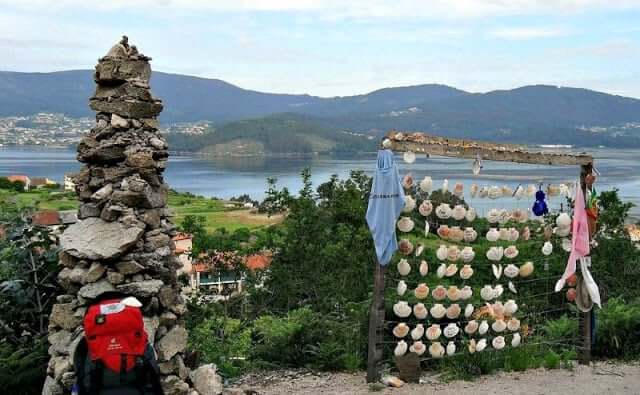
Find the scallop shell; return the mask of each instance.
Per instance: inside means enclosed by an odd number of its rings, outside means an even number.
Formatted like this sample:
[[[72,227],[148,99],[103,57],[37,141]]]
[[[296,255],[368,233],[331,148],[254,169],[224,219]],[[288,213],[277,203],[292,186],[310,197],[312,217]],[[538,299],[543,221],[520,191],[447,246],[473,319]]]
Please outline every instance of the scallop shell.
[[[428,268],[428,263],[424,260],[422,260],[420,265],[419,268],[419,272],[421,276],[425,276],[428,274],[429,266]]]
[[[441,189],[442,193],[444,193],[448,192],[448,179],[444,179],[442,185]]]
[[[447,318],[451,319],[455,319],[459,317],[461,310],[460,306],[457,304],[451,304],[446,310],[446,314]]]
[[[555,231],[555,234],[559,237],[566,237],[570,234],[571,230],[571,228],[569,227],[557,227]]]
[[[464,286],[460,291],[460,299],[462,300],[466,300],[472,297],[473,295],[473,291],[471,287],[467,285],[468,286]]]
[[[436,216],[441,219],[447,219],[451,217],[452,211],[452,210],[449,204],[445,203],[442,203],[436,207],[435,212]]]
[[[402,185],[404,189],[410,189],[413,187],[413,183],[414,181],[412,176],[411,173],[404,175],[402,182]]]
[[[511,218],[511,212],[507,210],[501,210],[500,212],[500,216],[498,220],[498,221],[500,224],[504,224],[508,222]]]
[[[501,228],[499,231],[500,236],[500,240],[505,241],[507,241],[509,238],[509,232],[508,228]]]
[[[478,332],[480,335],[484,335],[488,331],[489,327],[488,321],[484,320],[480,323],[478,330]]]
[[[465,219],[466,213],[467,211],[463,205],[455,205],[453,209],[451,214],[454,219],[460,221],[464,219]]]
[[[506,328],[506,324],[504,320],[500,319],[498,319],[493,323],[491,327],[494,332],[499,333],[503,332]]]
[[[422,191],[427,193],[431,191],[433,182],[432,183],[432,178],[428,176],[426,176],[423,178],[424,179],[420,181],[419,186]]]
[[[462,183],[459,182],[455,184],[453,194],[458,197],[460,198],[463,196],[464,186]]]
[[[467,246],[462,249],[460,256],[463,262],[468,263],[472,261],[475,257],[475,253],[472,247],[468,246]]]
[[[457,226],[453,226],[450,230],[449,235],[449,240],[453,241],[454,242],[461,242],[464,238],[464,231],[459,228],[461,227]]]
[[[448,255],[448,250],[446,246],[447,245],[440,245],[438,249],[436,251],[436,255],[439,260],[442,261],[446,260]]]
[[[411,232],[414,228],[415,224],[413,220],[411,218],[404,216],[399,219],[397,223],[397,227],[401,232],[405,232],[406,233]]]
[[[476,343],[476,350],[477,352],[481,352],[486,348],[487,344],[487,339],[483,339],[485,338],[481,339]]]
[[[425,248],[423,244],[418,244],[418,246],[415,251],[415,256],[418,257],[421,255]]]
[[[514,193],[513,189],[511,187],[504,185],[506,186],[502,186],[502,195],[506,197],[509,197],[513,195]]]
[[[448,265],[445,271],[445,276],[447,277],[451,277],[455,275],[457,273],[458,269],[457,265],[454,263]]]
[[[433,324],[427,328],[425,335],[427,339],[432,341],[438,339],[440,336],[442,332],[440,326],[436,324]]]
[[[509,264],[504,268],[503,273],[506,277],[510,278],[514,278],[518,276],[519,274],[519,269],[516,265],[512,264]]]
[[[456,262],[460,257],[460,250],[457,246],[453,245],[455,246],[450,246],[448,247],[447,256],[447,260],[451,262]],[[457,267],[455,272],[451,272],[448,267],[447,272],[447,276],[451,276],[454,275],[457,271]]]
[[[406,255],[410,255],[413,251],[414,247],[412,243],[407,239],[401,239],[398,244],[398,249],[401,254]]]
[[[432,213],[433,209],[433,206],[430,200],[424,200],[420,205],[418,209],[419,213],[423,216],[428,216]]]
[[[494,349],[499,350],[503,349],[505,346],[505,340],[503,336],[496,336],[492,341],[492,345]]]
[[[479,325],[477,321],[476,320],[472,320],[468,322],[464,329],[465,333],[469,334],[470,335],[475,333],[478,329]]]
[[[491,199],[497,199],[501,197],[502,197],[503,193],[502,188],[501,188],[497,186],[491,186],[488,190],[488,197]]]
[[[456,350],[456,346],[454,342],[453,341],[449,341],[447,346],[446,348],[446,352],[448,356],[450,356],[454,355]]]
[[[480,188],[479,193],[478,193],[480,198],[486,198],[488,195],[489,188],[486,186],[482,186],[484,187]]]
[[[553,250],[553,244],[552,246],[551,242],[548,241],[546,242],[545,242],[542,248],[542,253],[546,256],[548,256],[552,254]]]
[[[448,291],[447,290],[444,286],[440,285],[437,285],[432,291],[432,296],[434,300],[439,301],[444,300],[447,296]]]
[[[398,342],[394,350],[394,355],[398,357],[405,355],[408,349],[408,347],[407,343],[403,340],[402,340]]]
[[[509,316],[513,315],[518,310],[518,306],[516,302],[515,301],[511,299],[512,300],[508,300],[504,305],[504,310],[506,315]]]
[[[407,151],[403,154],[403,158],[404,162],[410,164],[415,162],[416,156],[412,151]]]
[[[454,323],[449,323],[445,328],[443,331],[444,336],[447,338],[452,338],[456,336],[459,332],[460,328]]]
[[[524,227],[521,233],[521,239],[525,241],[528,241],[530,238],[530,230],[528,226],[527,226],[525,227]]]
[[[403,296],[405,293],[407,289],[407,286],[404,280],[401,280],[398,282],[397,291],[398,296]]]
[[[485,285],[480,291],[480,295],[483,300],[487,301],[491,300],[495,298],[495,293],[493,288],[489,285]]]
[[[429,352],[432,357],[437,359],[443,357],[445,353],[445,349],[444,348],[441,344],[440,342],[433,342],[429,348]]]
[[[509,228],[508,231],[509,232],[508,241],[514,242],[518,240],[519,236],[519,231],[515,228]]]
[[[468,318],[473,314],[474,310],[474,306],[471,304],[467,304],[465,308],[464,314],[466,318]]]
[[[517,294],[517,291],[515,285],[514,286],[513,282],[509,281],[508,286],[508,288],[512,293]]]
[[[428,296],[429,292],[429,288],[425,283],[421,283],[415,288],[414,293],[414,294],[417,299],[424,299]]]
[[[517,257],[519,253],[519,252],[516,246],[514,245],[509,245],[504,251],[504,256],[509,259],[513,259]]]
[[[412,310],[411,308],[406,301],[399,301],[393,306],[393,310],[396,315],[397,316],[401,318],[405,318],[409,316],[411,314]]]
[[[491,305],[490,306],[491,311],[493,312],[493,316],[496,317],[503,317],[504,315],[505,310],[503,305],[501,301],[497,301]]]
[[[442,278],[445,276],[446,270],[447,267],[445,263],[441,263],[439,267],[437,269],[436,274],[438,278]]]
[[[402,212],[407,213],[408,213],[412,212],[415,208],[416,204],[415,200],[412,196],[408,195],[405,195],[404,208],[403,206]]]
[[[458,301],[460,298],[460,291],[457,286],[453,285],[451,285],[447,290],[447,296],[450,301]]]
[[[469,279],[473,274],[474,272],[473,268],[469,264],[465,265],[460,269],[460,277],[465,280]]]
[[[465,220],[468,222],[472,222],[476,219],[477,215],[477,213],[475,209],[470,207],[467,211],[465,216]]]
[[[476,343],[475,339],[471,339],[468,344],[468,350],[470,354],[471,354],[475,353],[476,349]]]
[[[550,197],[554,197],[559,195],[560,194],[560,190],[559,186],[553,184],[549,184],[547,188],[547,195]]]
[[[402,276],[406,276],[410,273],[411,269],[410,265],[406,259],[400,259],[400,260],[397,265],[397,269],[399,274]]]
[[[410,346],[409,351],[414,353],[418,355],[423,355],[426,351],[426,347],[423,343],[422,341],[416,341]]]
[[[504,250],[503,247],[497,247],[493,246],[495,247],[490,247],[486,254],[487,259],[488,259],[495,262],[499,262],[502,258],[504,254]]]
[[[521,336],[519,333],[515,333],[513,336],[511,343],[512,347],[518,347],[521,343]]]
[[[436,319],[440,319],[445,316],[446,312],[446,308],[441,304],[435,304],[430,308],[429,312],[432,317]]]
[[[414,304],[413,311],[414,315],[417,319],[421,320],[427,318],[428,312],[427,308],[425,307],[423,303],[419,303],[415,305]]]
[[[437,232],[438,236],[443,239],[448,239],[450,234],[450,229],[448,225],[442,224],[438,227]]]
[[[520,328],[520,322],[517,318],[513,317],[507,321],[507,329],[510,331],[514,332],[519,330]]]
[[[500,233],[497,228],[490,228],[486,235],[486,239],[490,242],[494,242],[498,241],[500,237]]]
[[[487,218],[488,222],[494,224],[494,223],[498,223],[500,218],[500,214],[501,214],[500,210],[493,208],[495,209],[490,209],[487,215]]]
[[[403,338],[408,334],[410,329],[409,326],[404,323],[398,323],[393,329],[393,335],[398,338]]]
[[[475,198],[477,194],[479,189],[478,185],[474,183],[474,184],[471,185],[470,189],[470,193],[472,198]]]
[[[566,252],[571,252],[572,248],[572,242],[571,240],[567,238],[563,238],[561,242],[562,249]]]
[[[515,209],[511,214],[512,219],[517,222],[522,223],[527,221],[528,217],[528,211],[523,209]]]
[[[474,242],[477,238],[477,231],[476,231],[471,227],[466,227],[463,233],[463,239],[466,243],[470,243]]]
[[[415,328],[411,330],[411,336],[414,341],[420,340],[423,336],[425,331],[423,324],[417,324]]]

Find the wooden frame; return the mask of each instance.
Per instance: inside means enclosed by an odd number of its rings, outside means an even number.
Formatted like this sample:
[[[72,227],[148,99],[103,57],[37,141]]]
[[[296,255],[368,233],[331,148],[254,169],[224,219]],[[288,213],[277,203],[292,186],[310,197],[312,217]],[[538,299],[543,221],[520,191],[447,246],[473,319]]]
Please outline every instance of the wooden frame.
[[[528,151],[523,146],[517,145],[438,137],[420,132],[411,132],[389,131],[382,142],[382,146],[396,152],[404,152],[409,151],[437,156],[509,162],[548,165],[576,165],[581,167],[580,176],[581,185],[584,191],[585,185],[585,177],[593,171],[593,157],[585,153],[573,154]],[[380,379],[380,371],[379,366],[383,353],[382,344],[385,310],[384,298],[385,268],[376,263],[373,296],[369,319],[367,382],[374,382]],[[583,341],[583,348],[579,358],[580,364],[589,364],[591,357],[591,311],[581,315],[581,326]]]

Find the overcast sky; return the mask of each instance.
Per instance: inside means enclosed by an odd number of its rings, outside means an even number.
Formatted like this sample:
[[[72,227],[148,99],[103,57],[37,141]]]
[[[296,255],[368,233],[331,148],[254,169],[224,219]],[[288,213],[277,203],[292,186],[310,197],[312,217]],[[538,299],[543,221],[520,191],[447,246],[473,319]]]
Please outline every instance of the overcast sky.
[[[50,71],[92,68],[97,61],[123,33],[144,53],[152,56],[154,70],[221,79],[245,88],[269,92],[302,93],[324,96],[360,94],[384,87],[440,83],[471,91],[486,91],[539,83],[587,88],[640,98],[640,0],[251,0],[209,1],[201,0],[0,0],[0,70],[23,71]]]

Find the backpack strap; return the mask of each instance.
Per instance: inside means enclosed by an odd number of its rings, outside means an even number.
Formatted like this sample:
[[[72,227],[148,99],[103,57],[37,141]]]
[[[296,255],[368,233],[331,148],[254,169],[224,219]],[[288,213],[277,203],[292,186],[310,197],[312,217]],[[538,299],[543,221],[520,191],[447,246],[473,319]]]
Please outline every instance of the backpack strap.
[[[89,389],[90,389],[89,394],[95,394],[99,393],[99,389],[102,388],[103,384],[104,365],[101,360],[95,360],[92,364],[89,374],[90,374],[90,385]]]
[[[135,372],[136,378],[136,385],[141,394],[146,394],[147,386],[151,385],[152,394],[157,395],[164,395],[160,379],[159,369],[155,361],[153,348],[148,344],[143,355],[136,358]]]

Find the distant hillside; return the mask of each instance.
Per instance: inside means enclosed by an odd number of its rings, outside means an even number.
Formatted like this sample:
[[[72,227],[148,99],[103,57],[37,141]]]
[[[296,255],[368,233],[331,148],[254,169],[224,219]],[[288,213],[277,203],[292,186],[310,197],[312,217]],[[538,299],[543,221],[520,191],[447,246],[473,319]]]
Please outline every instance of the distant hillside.
[[[335,145],[344,130],[367,134],[377,138],[390,129],[421,130],[449,136],[528,143],[623,146],[640,146],[640,100],[583,89],[539,85],[482,93],[470,93],[447,86],[434,84],[382,89],[363,95],[329,98],[306,95],[271,94],[243,89],[219,80],[155,72],[152,81],[152,92],[165,101],[165,109],[160,117],[162,122],[184,122],[207,120],[219,124],[234,122],[222,129],[226,134],[247,134],[247,125],[239,120],[250,119],[252,133],[256,133],[258,122],[267,130],[272,130],[273,114],[298,114],[305,127],[321,127],[336,134],[312,144],[307,140],[304,145],[298,141],[300,135],[327,135],[312,129],[298,131],[290,137],[296,148],[305,146],[310,150]],[[95,89],[90,70],[79,70],[51,73],[28,73],[0,72],[0,116],[25,115],[41,112],[61,112],[71,116],[91,116],[86,102]],[[278,151],[277,144],[268,142],[275,133],[269,132],[269,137],[252,135],[267,144],[269,150]],[[251,146],[252,151],[266,147]],[[193,147],[202,147],[192,142]]]

